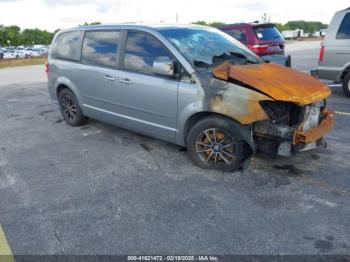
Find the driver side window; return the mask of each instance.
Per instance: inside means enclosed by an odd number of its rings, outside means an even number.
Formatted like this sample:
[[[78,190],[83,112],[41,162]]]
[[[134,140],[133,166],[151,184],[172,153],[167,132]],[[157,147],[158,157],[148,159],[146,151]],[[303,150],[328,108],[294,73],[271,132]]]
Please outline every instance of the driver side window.
[[[149,74],[154,74],[153,69],[153,65],[154,61],[166,59],[174,60],[172,56],[167,49],[163,46],[159,40],[152,36],[148,34],[140,32],[134,32],[132,31],[128,33],[125,51],[124,68],[128,70],[133,71]]]

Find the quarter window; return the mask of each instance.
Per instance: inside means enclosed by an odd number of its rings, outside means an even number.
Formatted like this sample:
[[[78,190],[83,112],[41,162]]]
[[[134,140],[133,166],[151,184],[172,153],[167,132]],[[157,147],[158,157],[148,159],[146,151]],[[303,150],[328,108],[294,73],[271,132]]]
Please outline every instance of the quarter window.
[[[344,18],[340,26],[336,36],[337,39],[350,39],[350,13],[347,13]]]
[[[152,36],[144,33],[138,32],[129,32],[128,34],[126,46],[125,50],[125,54],[124,67],[129,70],[136,71],[149,74],[153,74],[153,65],[154,61],[166,59],[173,59],[168,50],[161,44],[159,40]]]
[[[116,67],[117,63],[117,52],[119,43],[120,35],[119,31],[89,31],[85,33],[83,45],[82,58],[82,62],[88,64],[100,66],[111,67]]]
[[[80,44],[81,46],[80,35],[81,35],[80,31],[76,31],[72,32],[69,32],[60,34],[55,41],[52,48],[52,53],[51,55],[53,58],[60,59],[78,61],[80,61]]]

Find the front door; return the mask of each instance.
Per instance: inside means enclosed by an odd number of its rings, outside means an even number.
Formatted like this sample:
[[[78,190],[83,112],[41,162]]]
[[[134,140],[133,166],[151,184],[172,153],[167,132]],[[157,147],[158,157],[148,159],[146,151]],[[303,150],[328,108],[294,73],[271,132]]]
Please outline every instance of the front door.
[[[175,141],[177,112],[177,100],[179,80],[173,77],[158,75],[153,72],[153,62],[157,59],[162,59],[166,58],[173,59],[173,57],[160,41],[153,36],[144,32],[134,31],[129,31],[127,35],[125,50],[122,63],[122,70],[118,71],[118,80],[120,87],[118,91],[119,113],[125,116],[127,120],[127,126],[137,131],[156,137],[170,141]]]

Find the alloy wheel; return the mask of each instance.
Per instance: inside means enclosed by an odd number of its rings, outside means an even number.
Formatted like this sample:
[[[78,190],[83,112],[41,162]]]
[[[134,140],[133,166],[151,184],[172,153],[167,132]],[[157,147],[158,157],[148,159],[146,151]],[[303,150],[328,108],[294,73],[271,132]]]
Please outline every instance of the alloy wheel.
[[[212,129],[207,129],[200,133],[196,141],[196,151],[202,160],[208,164],[215,166],[225,164],[230,165],[237,160],[236,156],[238,152],[237,144],[233,138],[228,134],[224,131],[217,128],[210,128]]]
[[[64,95],[62,98],[61,103],[63,108],[63,112],[64,114],[67,118],[68,119],[72,121],[75,121],[77,117],[77,113],[76,106],[74,103],[74,102],[70,96],[68,95]]]

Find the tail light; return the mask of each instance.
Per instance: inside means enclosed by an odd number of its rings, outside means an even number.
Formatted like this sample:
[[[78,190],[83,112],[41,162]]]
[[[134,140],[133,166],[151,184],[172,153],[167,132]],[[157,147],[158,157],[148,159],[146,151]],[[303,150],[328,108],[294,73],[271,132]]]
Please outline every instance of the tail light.
[[[319,62],[322,62],[324,58],[325,48],[322,44],[320,51],[319,58]]]
[[[256,44],[252,45],[248,45],[248,48],[255,53],[262,53],[267,51],[269,46],[268,44]]]
[[[49,65],[47,61],[45,64],[45,72],[48,73],[49,71]]]

